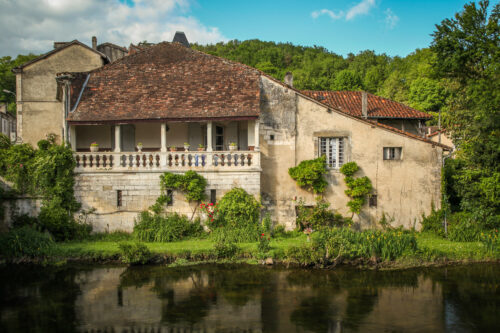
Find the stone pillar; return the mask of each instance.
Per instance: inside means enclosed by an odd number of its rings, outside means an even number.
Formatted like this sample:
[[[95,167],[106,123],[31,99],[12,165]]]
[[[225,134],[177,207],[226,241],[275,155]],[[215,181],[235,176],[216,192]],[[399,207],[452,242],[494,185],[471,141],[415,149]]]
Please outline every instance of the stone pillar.
[[[69,140],[72,150],[75,151],[77,150],[76,141],[76,126],[72,125],[70,125],[69,132]]]
[[[121,152],[121,126],[119,125],[115,125],[115,147],[114,152]]]
[[[166,128],[167,124],[165,123],[161,123],[161,152],[167,152],[167,137],[166,139],[167,132]]]
[[[259,145],[260,145],[259,130],[259,120],[257,119],[255,120],[254,135],[254,149],[255,151],[259,151],[260,150]]]
[[[213,151],[212,144],[212,121],[208,121],[207,124],[207,147],[206,151],[209,152]]]

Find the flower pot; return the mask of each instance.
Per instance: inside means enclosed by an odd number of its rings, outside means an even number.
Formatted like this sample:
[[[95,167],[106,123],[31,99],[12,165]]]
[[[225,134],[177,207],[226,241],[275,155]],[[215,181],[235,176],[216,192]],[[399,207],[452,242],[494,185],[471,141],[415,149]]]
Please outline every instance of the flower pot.
[[[186,145],[184,145],[184,149],[186,152],[189,151],[190,146]]]
[[[230,151],[235,151],[237,147],[238,146],[234,146],[230,145],[229,148]]]
[[[177,148],[175,147],[170,147],[170,151],[172,152],[176,152],[177,150]]]
[[[97,152],[99,151],[99,147],[97,146],[90,146],[90,152]]]
[[[205,151],[205,148],[197,148],[197,150],[201,152],[201,151]]]
[[[143,146],[137,146],[137,150],[140,154],[142,151]]]

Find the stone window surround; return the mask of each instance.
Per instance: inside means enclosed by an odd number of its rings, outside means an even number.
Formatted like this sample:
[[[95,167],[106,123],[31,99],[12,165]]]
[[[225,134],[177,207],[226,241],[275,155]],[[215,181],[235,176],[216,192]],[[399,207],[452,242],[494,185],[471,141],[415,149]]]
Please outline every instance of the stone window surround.
[[[340,137],[344,138],[344,159],[343,164],[347,163],[351,161],[351,132],[349,131],[327,130],[329,131],[319,131],[313,132],[314,158],[320,157],[319,152],[319,137]],[[339,168],[328,168],[328,170],[335,173],[339,173]]]

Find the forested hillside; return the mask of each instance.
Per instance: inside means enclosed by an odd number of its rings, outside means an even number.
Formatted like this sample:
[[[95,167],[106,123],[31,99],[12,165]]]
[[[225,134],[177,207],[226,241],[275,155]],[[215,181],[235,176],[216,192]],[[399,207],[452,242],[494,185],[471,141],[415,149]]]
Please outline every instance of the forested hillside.
[[[294,74],[294,86],[299,89],[322,90],[363,90],[401,102],[423,111],[437,111],[445,106],[447,93],[446,82],[435,74],[433,67],[435,60],[435,55],[429,48],[417,50],[404,58],[387,56],[386,54],[377,54],[370,50],[362,51],[356,55],[352,54],[344,57],[319,46],[311,47],[298,46],[287,43],[266,42],[258,40],[239,41],[235,40],[224,43],[219,43],[215,45],[192,45],[193,48],[207,53],[243,63],[261,70],[281,81],[288,70]]]

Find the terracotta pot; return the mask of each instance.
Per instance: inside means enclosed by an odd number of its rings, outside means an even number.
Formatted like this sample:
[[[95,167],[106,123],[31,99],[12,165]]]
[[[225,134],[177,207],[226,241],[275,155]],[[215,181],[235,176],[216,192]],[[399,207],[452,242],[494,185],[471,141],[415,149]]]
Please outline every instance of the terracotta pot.
[[[172,152],[176,152],[177,150],[177,148],[175,147],[170,147],[170,151]]]
[[[205,151],[205,148],[199,148],[201,147],[197,148],[198,151]]]

